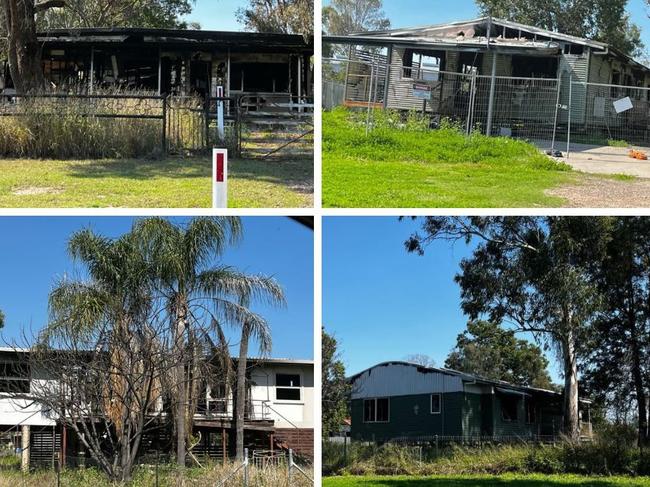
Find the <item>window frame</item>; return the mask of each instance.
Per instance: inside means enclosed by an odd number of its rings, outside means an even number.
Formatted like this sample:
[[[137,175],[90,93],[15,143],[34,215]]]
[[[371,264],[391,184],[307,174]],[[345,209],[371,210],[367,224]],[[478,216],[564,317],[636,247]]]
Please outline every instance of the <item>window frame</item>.
[[[390,422],[390,397],[378,397],[374,398],[363,398],[363,423],[374,423],[385,424]],[[380,400],[386,400],[387,408],[387,420],[383,421],[377,421],[378,401]],[[366,403],[372,401],[374,405],[373,412],[374,419],[370,420],[366,420]]]
[[[434,393],[430,394],[430,414],[435,415],[440,415],[442,412],[442,394],[440,393]],[[436,411],[433,410],[433,399],[434,395],[438,397],[438,410]]]
[[[303,381],[302,374],[298,373],[275,372],[275,402],[282,402],[289,401],[295,403],[303,401],[303,394],[302,387]],[[298,378],[299,384],[298,386],[278,386],[278,375],[290,376],[294,376]],[[298,399],[286,399],[278,397],[278,392],[280,389],[297,390],[299,395]]]

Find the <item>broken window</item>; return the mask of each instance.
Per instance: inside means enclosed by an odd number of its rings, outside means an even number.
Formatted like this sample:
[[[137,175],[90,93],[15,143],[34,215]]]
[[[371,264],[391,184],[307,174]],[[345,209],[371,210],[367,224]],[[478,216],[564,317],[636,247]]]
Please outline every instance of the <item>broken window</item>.
[[[512,395],[503,395],[501,398],[502,417],[504,421],[517,421],[518,417],[518,409],[519,397]]]
[[[403,71],[402,76],[403,78],[429,81],[437,81],[439,78],[439,74],[441,63],[441,59],[438,57],[415,52],[408,48],[405,52],[403,60]]]
[[[28,393],[30,390],[30,374],[27,366],[14,362],[7,362],[3,363],[0,363],[0,393]]]
[[[389,422],[389,399],[387,398],[364,399],[364,422]]]
[[[431,394],[431,401],[430,410],[431,414],[440,414],[441,410],[441,394]]]
[[[535,78],[557,78],[558,68],[558,59],[555,57],[523,56],[515,55],[512,58],[512,76],[516,77]]]
[[[263,63],[243,62],[241,63],[231,63],[231,70],[230,87],[231,91],[278,93],[289,93],[290,69],[289,63]]]
[[[301,400],[301,388],[300,375],[296,374],[276,374],[276,400]]]
[[[526,408],[526,421],[529,425],[536,422],[536,415],[535,404],[533,400],[531,398],[527,398],[525,402]]]

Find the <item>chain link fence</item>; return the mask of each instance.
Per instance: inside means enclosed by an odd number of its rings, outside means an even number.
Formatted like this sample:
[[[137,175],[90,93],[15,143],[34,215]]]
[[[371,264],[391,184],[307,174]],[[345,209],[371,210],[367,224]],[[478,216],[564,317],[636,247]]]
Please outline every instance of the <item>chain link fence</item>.
[[[571,81],[569,93],[569,109],[566,122],[568,126],[567,153],[578,150],[584,145],[611,145],[624,147],[631,145],[650,146],[650,88]]]

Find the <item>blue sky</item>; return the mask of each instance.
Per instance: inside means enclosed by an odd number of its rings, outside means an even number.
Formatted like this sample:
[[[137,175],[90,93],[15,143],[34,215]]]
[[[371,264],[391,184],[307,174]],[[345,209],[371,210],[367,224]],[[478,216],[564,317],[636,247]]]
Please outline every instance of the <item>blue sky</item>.
[[[473,18],[479,15],[475,2],[470,0],[383,0],[384,9],[394,28],[419,26]],[[648,16],[648,9],[644,0],[629,0],[628,11],[632,15],[632,20],[642,28],[642,38],[646,47],[650,50],[650,20]],[[323,0],[324,5],[329,4],[329,0]]]
[[[0,217],[0,267],[3,277],[0,281],[0,307],[7,317],[0,345],[17,338],[22,344],[21,336],[25,329],[30,337],[47,322],[47,296],[56,278],[75,270],[66,253],[67,240],[72,232],[88,226],[107,236],[117,236],[129,230],[133,219],[129,217]],[[263,314],[271,325],[274,345],[272,355],[276,357],[313,359],[313,231],[285,217],[243,217],[244,239],[239,245],[226,251],[222,262],[250,273],[273,275],[284,287],[288,304],[284,310],[255,305],[255,310]],[[233,344],[237,341],[237,333],[228,331]]]
[[[198,22],[204,30],[240,31],[244,29],[236,20],[235,13],[239,7],[248,5],[248,0],[197,0],[191,14],[185,17],[186,20]]]
[[[434,242],[423,256],[406,253],[403,244],[410,234],[418,229],[419,223],[410,220],[400,221],[395,217],[325,217],[323,224],[323,322],[326,330],[338,338],[347,373],[355,373],[382,361],[404,359],[407,355],[424,354],[433,358],[438,366],[443,366],[446,356],[455,344],[457,335],[465,329],[467,319],[460,309],[460,289],[452,280],[457,273],[460,260],[470,254],[472,249],[463,243]],[[558,369],[553,365],[550,369],[553,380],[559,381]]]

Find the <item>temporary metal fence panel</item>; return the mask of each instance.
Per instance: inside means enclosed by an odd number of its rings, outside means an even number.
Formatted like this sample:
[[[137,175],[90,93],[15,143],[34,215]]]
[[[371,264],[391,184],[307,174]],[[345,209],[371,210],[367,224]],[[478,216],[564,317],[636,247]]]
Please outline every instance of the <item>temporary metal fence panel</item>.
[[[567,119],[567,153],[576,150],[581,144],[596,145],[607,145],[615,141],[620,143],[624,142],[630,145],[650,146],[650,88],[571,81],[570,86],[570,115]]]

